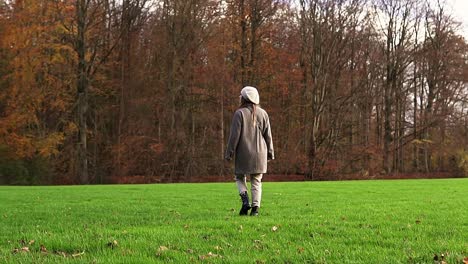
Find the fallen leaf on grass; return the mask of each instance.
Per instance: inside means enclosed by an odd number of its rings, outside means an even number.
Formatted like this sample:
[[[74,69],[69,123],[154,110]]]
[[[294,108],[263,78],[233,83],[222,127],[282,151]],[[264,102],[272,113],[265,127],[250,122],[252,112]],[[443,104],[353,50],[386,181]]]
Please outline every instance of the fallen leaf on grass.
[[[206,255],[203,255],[199,256],[199,260],[204,260],[210,258],[222,258],[222,256],[217,254],[212,254],[214,253],[210,252]]]
[[[85,254],[85,251],[74,253],[68,253],[64,251],[58,250],[54,250],[53,253],[54,254],[61,256],[65,258],[70,257],[74,257],[72,258],[83,256],[81,255]],[[42,253],[46,253],[48,252],[45,247],[44,248],[41,244],[41,251],[44,250],[46,251]]]
[[[158,250],[159,251],[164,251],[168,250],[168,247],[164,246],[160,246]]]
[[[35,240],[30,240],[28,244],[31,245],[35,243]]]
[[[279,229],[278,228],[277,226],[273,226],[272,229],[273,232],[275,232]]]
[[[70,255],[73,257],[78,257],[84,254],[85,252],[84,251],[82,252],[77,253]]]
[[[299,247],[297,251],[298,251],[299,255],[300,254],[304,252],[304,248],[303,247]]]
[[[43,253],[48,253],[48,252],[45,246],[44,245],[40,245],[40,251]]]
[[[157,256],[161,256],[163,253],[165,251],[169,250],[168,247],[164,246],[159,246],[159,247],[156,254]]]
[[[55,250],[54,253],[55,254],[59,255],[63,257],[67,257],[67,254],[64,252],[59,250]]]
[[[17,248],[13,249],[12,253],[25,252],[30,252],[29,247],[23,247],[20,249]]]
[[[463,260],[463,264],[468,264],[468,257],[465,257]]]

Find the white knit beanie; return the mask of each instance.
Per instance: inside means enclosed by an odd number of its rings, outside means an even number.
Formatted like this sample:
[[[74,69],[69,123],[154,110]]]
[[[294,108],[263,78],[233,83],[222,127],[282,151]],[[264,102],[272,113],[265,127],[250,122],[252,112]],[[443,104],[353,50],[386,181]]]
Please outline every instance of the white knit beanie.
[[[245,86],[241,91],[241,96],[253,103],[255,104],[259,104],[259,94],[256,88],[251,86]]]

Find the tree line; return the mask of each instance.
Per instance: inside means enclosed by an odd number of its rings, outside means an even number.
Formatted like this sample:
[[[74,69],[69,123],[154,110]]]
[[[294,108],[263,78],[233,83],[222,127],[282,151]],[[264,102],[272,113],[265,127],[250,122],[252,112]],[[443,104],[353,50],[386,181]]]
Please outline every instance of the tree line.
[[[244,85],[252,85],[259,89],[261,106],[269,112],[277,160],[270,162],[269,174],[301,175],[310,180],[355,177],[364,178],[419,173],[461,176],[468,174],[468,44],[447,3],[442,1],[388,0],[97,0],[0,0],[0,183],[24,184],[45,183],[106,183],[137,176],[152,181],[174,182],[199,180],[211,176],[228,177],[233,171],[222,159],[233,113],[239,105],[239,92]]]

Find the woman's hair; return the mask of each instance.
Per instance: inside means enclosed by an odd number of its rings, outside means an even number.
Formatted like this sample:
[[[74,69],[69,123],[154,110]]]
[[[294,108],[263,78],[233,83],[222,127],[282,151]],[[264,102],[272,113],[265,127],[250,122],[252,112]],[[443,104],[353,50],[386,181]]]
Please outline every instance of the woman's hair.
[[[241,95],[241,99],[240,108],[251,106],[252,106],[252,123],[255,128],[256,119],[255,117],[256,109],[256,105],[250,101],[246,99],[242,96]]]

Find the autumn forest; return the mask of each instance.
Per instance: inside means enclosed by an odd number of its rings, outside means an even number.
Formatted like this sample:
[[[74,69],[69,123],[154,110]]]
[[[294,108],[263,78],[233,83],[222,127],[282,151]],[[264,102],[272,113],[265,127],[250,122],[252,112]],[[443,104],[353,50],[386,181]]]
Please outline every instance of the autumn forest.
[[[232,180],[232,164],[223,160],[232,115],[239,105],[239,92],[245,84],[257,87],[260,94],[260,104],[270,116],[276,160],[269,162],[269,174],[287,178],[292,174],[310,180],[398,177],[405,175],[432,175],[438,177],[462,177],[468,174],[468,43],[446,1],[436,0],[159,0],[0,0],[0,184],[90,184],[125,182],[184,182],[222,179]]]

